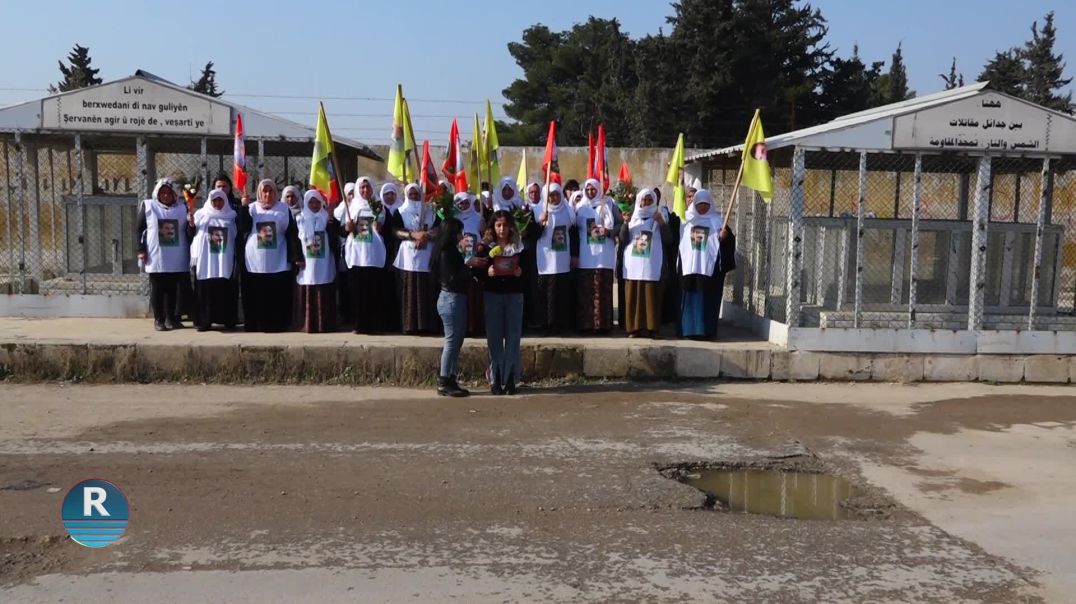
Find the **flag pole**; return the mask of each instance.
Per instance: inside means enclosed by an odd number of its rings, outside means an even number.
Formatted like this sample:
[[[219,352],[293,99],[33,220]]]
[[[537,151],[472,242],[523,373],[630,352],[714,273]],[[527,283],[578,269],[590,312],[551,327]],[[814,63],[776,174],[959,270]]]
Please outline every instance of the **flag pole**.
[[[410,133],[411,142],[413,149],[413,153],[411,159],[415,164],[415,170],[416,182],[420,182],[421,168],[417,156],[418,151],[417,142],[415,138],[413,124],[410,117],[409,106],[406,100],[406,97],[402,97],[402,101],[405,108],[405,114],[408,124],[408,130]]]
[[[319,101],[319,105],[322,115],[326,115],[325,123],[326,131],[328,135],[330,143],[332,146],[330,153],[332,160],[334,175],[338,188],[342,197],[341,201],[344,205],[345,209],[345,215],[347,222],[351,222],[349,203],[344,195],[344,189],[343,184],[340,178],[341,173],[339,167],[337,157],[335,151],[335,143],[333,140],[327,117],[324,110],[323,102]],[[358,190],[354,194],[359,195]]]
[[[742,179],[745,162],[743,158],[745,153],[749,151],[746,147],[746,140],[745,142],[745,148],[741,156],[741,160],[731,197],[730,198],[723,219],[722,231],[727,227],[729,218],[733,210]],[[749,127],[749,135],[754,125],[755,121],[759,119],[760,112],[757,108]]]

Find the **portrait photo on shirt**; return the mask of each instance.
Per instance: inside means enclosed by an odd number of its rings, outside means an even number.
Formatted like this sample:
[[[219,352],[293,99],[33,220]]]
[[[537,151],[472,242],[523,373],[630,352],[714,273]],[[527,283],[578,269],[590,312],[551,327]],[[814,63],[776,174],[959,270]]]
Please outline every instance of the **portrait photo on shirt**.
[[[209,227],[208,231],[209,243],[209,249],[210,253],[217,254],[227,251],[227,228],[223,227]]]
[[[596,223],[595,218],[586,218],[587,244],[604,244],[606,240],[606,236],[601,233],[601,225]]]
[[[567,226],[563,225],[554,227],[551,239],[551,250],[555,252],[563,252],[568,251],[568,235]]]
[[[472,233],[464,233],[463,237],[460,241],[459,250],[466,261],[475,256],[476,245],[478,240],[476,235]]]
[[[706,226],[693,226],[691,229],[691,240],[690,238],[691,249],[696,250],[705,250],[707,247],[707,242],[710,229]]]
[[[653,232],[648,230],[642,230],[636,236],[631,247],[631,255],[634,257],[638,257],[649,258],[651,254]]]
[[[257,244],[257,249],[277,249],[276,226],[275,222],[261,222],[256,224]]]
[[[160,219],[158,222],[158,242],[161,247],[174,247],[179,245],[179,224],[177,219]]]
[[[313,239],[305,243],[305,257],[319,259],[325,258],[326,254],[325,235],[325,231],[318,231],[314,233]]]
[[[357,241],[362,242],[371,242],[373,239],[372,224],[373,218],[367,217],[360,217],[356,219],[355,230],[352,237]]]

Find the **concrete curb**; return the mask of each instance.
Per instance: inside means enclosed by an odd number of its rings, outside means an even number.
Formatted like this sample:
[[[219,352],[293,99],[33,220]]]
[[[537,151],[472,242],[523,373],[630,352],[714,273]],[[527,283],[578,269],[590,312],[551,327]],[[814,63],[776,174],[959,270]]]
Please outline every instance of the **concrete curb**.
[[[525,343],[522,351],[524,372],[528,380],[589,378],[594,379],[668,380],[683,379],[738,379],[788,381],[865,381],[911,383],[925,381],[976,381],[994,383],[1076,383],[1076,355],[955,355],[792,352],[751,347],[719,347],[655,344]],[[96,344],[19,342],[0,344],[0,376],[19,381],[70,380],[101,383],[134,382],[197,382],[239,384],[283,383],[427,385],[434,380],[440,352],[440,341],[431,340],[408,346],[381,343],[342,345],[149,344]],[[480,379],[486,364],[486,347],[470,342],[464,348],[460,366],[466,379]]]

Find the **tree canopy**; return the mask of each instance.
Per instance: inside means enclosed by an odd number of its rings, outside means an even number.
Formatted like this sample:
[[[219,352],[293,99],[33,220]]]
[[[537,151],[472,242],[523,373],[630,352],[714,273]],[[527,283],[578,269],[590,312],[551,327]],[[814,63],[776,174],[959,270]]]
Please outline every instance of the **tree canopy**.
[[[63,61],[59,61],[59,68],[63,77],[58,83],[49,86],[49,91],[53,93],[69,91],[102,83],[102,79],[97,76],[99,69],[91,68],[91,58],[89,54],[89,48],[76,44],[67,57],[68,65],[65,65]]]

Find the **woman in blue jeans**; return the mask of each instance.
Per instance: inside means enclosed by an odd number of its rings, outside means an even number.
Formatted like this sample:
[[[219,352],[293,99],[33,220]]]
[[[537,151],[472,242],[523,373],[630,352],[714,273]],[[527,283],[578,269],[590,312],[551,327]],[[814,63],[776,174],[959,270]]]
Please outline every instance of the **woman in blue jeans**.
[[[519,259],[524,247],[512,216],[508,211],[494,212],[486,238],[485,252],[489,257],[484,295],[487,341],[490,359],[490,372],[491,392],[496,395],[516,393],[516,377],[519,373],[520,343],[522,333],[524,284]]]
[[[444,344],[441,356],[438,389],[438,394],[442,396],[464,397],[469,395],[468,391],[459,386],[457,379],[460,353],[467,328],[467,296],[473,278],[471,267],[482,268],[488,261],[484,258],[473,257],[465,261],[461,248],[465,235],[462,223],[458,219],[450,218],[441,223],[441,230],[432,261],[431,271],[437,276],[441,288],[436,308],[444,327]]]

